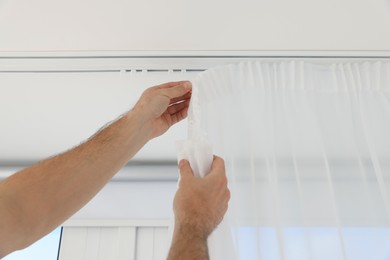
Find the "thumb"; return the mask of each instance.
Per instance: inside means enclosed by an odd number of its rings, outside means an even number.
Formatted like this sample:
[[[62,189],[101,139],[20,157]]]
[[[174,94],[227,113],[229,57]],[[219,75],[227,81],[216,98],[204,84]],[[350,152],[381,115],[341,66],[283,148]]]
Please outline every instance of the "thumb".
[[[182,159],[181,161],[180,159],[179,165],[180,177],[182,178],[186,178],[192,176],[193,176],[193,172],[191,167],[188,161],[184,159]]]

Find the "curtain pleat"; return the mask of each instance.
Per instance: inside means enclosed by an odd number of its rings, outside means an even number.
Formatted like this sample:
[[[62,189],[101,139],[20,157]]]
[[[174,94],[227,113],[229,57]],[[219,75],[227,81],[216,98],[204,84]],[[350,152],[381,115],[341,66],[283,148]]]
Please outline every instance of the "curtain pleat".
[[[189,115],[189,136],[201,136],[212,145],[214,154],[224,157],[232,195],[227,218],[223,225],[234,246],[226,247],[218,235],[214,236],[210,252],[214,259],[225,259],[226,255],[233,255],[237,259],[320,260],[324,259],[357,260],[363,259],[365,253],[356,253],[356,240],[367,246],[370,259],[384,259],[385,250],[379,250],[384,236],[377,230],[390,227],[390,63],[383,61],[324,61],[310,62],[301,60],[271,61],[245,62],[214,68],[200,74],[193,82],[193,94]]]

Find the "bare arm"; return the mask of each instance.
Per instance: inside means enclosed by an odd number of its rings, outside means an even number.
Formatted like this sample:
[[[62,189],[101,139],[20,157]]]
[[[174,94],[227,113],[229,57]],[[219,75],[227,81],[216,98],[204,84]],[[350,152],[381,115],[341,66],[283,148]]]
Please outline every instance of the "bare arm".
[[[224,161],[215,155],[211,171],[206,177],[202,179],[194,177],[193,173],[188,161],[182,160],[179,165],[181,178],[179,184],[179,188],[175,196],[174,202],[175,222],[174,234],[171,247],[168,258],[170,260],[177,260],[181,259],[192,260],[205,260],[209,259],[207,243],[207,238],[221,221],[228,208],[228,202],[230,198],[230,192],[227,187],[227,179],[225,173]]]
[[[11,176],[0,183],[0,258],[15,250],[24,248],[51,231],[76,212],[95,196],[98,192],[128,160],[132,158],[141,147],[151,139],[164,133],[170,126],[186,117],[191,87],[189,82],[166,83],[152,88],[145,91],[136,105],[132,110],[76,148],[27,168]]]

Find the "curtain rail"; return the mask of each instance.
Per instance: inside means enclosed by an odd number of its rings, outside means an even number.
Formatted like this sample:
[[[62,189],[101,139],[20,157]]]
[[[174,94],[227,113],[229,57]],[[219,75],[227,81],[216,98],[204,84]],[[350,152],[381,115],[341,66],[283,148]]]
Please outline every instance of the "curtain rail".
[[[265,61],[270,60],[290,60],[299,59],[307,61],[315,61],[321,63],[326,63],[338,61],[374,61],[381,60],[390,61],[390,54],[387,56],[325,56],[286,56],[222,56],[70,56],[66,57],[56,56],[1,56],[0,52],[0,73],[83,73],[140,73],[144,72],[153,73],[198,73],[213,67],[243,61],[257,60],[261,59]]]
[[[42,70],[36,69],[38,70],[0,70],[0,73],[120,73],[124,72],[129,73],[146,73],[144,72],[151,73],[182,73],[201,72],[207,70],[205,69],[172,69],[174,70],[166,69],[145,69],[147,70],[139,69],[113,70],[84,70],[86,69],[78,70]]]

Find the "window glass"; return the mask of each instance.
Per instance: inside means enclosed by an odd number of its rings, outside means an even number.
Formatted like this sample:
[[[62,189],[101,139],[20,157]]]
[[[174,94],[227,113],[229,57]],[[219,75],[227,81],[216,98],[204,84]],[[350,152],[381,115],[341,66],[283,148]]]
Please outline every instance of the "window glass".
[[[42,259],[49,260],[58,260],[58,255],[61,233],[61,226],[41,239],[30,246],[24,249],[10,254],[1,260],[44,260]]]
[[[237,241],[238,251],[238,259],[253,260],[261,259],[274,260],[282,259],[281,254],[281,243],[283,246],[283,250],[286,260],[330,260],[343,260],[343,252],[349,260],[385,260],[390,259],[390,228],[354,227],[347,227],[339,229],[331,227],[312,227],[308,228],[296,227],[282,228],[279,232],[276,228],[266,227],[257,228],[253,227],[242,227],[235,230],[239,236]],[[339,242],[341,237],[342,243]]]

